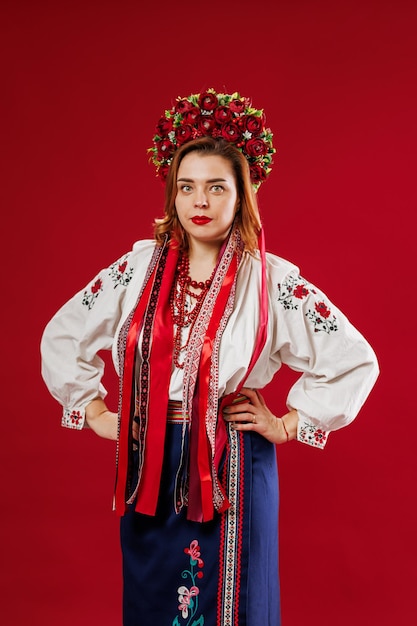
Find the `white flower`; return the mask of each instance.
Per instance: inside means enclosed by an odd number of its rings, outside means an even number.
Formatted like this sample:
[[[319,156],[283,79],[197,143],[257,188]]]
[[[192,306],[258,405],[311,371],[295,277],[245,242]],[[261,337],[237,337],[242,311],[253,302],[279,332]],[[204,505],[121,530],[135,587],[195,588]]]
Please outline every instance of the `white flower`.
[[[243,133],[243,138],[247,140],[251,139],[252,137],[252,133],[247,130]]]

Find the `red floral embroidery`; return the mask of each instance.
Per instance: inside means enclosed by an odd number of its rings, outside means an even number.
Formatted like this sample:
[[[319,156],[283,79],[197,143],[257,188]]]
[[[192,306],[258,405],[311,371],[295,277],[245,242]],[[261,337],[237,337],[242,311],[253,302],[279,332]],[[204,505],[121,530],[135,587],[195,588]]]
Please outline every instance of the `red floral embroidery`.
[[[103,289],[103,283],[101,278],[97,278],[91,286],[89,290],[85,290],[83,294],[82,304],[86,306],[90,311],[93,306],[96,300],[100,293]]]
[[[298,284],[295,288],[293,292],[294,297],[301,299],[305,297],[309,294],[309,290],[302,284]]]
[[[72,411],[72,413],[70,414],[69,418],[71,422],[74,426],[78,426],[81,421],[82,421],[82,417],[80,411]]]
[[[92,284],[91,291],[94,295],[95,294],[102,288],[102,283],[101,279],[97,279],[93,285]]]
[[[109,274],[114,283],[114,288],[120,285],[124,286],[128,285],[132,277],[133,273],[133,268],[131,267],[128,268],[128,256],[126,255],[120,259],[110,266]]]
[[[278,285],[278,302],[282,305],[285,310],[298,310],[298,308],[304,306],[299,302],[305,299],[310,295],[315,297],[315,303],[312,297],[314,305],[314,309],[309,309],[305,312],[305,316],[313,326],[315,334],[322,331],[328,334],[333,331],[338,331],[338,326],[336,316],[331,314],[331,310],[323,300],[318,300],[318,294],[314,287],[300,276],[289,275],[283,283]]]
[[[315,309],[323,318],[327,319],[330,315],[330,310],[326,305],[324,302],[319,302],[315,304]]]
[[[316,429],[314,433],[314,436],[317,443],[321,443],[323,444],[326,442],[327,438],[326,432],[320,429]]]

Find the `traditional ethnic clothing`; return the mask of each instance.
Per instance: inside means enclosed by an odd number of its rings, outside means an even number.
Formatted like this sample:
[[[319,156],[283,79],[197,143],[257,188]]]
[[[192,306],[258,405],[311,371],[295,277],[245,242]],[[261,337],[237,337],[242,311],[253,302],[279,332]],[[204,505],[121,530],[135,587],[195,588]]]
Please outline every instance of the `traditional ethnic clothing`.
[[[101,382],[104,366],[97,354],[100,349],[112,349],[115,366],[121,378],[121,395],[117,483],[114,506],[123,516],[121,530],[125,577],[124,626],[172,625],[275,626],[279,624],[277,527],[278,515],[278,492],[275,447],[258,434],[232,431],[221,418],[221,399],[244,386],[261,389],[270,381],[283,363],[302,374],[288,394],[288,407],[299,411],[298,440],[320,448],[325,445],[329,432],[351,423],[368,395],[378,373],[375,355],[366,341],[322,292],[299,276],[297,267],[269,253],[265,262],[242,251],[239,233],[235,229],[222,250],[212,283],[190,334],[184,370],[172,364],[173,328],[169,302],[177,261],[175,249],[168,244],[158,249],[152,241],[137,242],[131,252],[102,272],[59,311],[47,327],[43,339],[43,374],[50,391],[64,405],[63,426],[82,429],[87,403],[106,394]],[[132,442],[131,429],[133,418],[139,423],[139,442]]]

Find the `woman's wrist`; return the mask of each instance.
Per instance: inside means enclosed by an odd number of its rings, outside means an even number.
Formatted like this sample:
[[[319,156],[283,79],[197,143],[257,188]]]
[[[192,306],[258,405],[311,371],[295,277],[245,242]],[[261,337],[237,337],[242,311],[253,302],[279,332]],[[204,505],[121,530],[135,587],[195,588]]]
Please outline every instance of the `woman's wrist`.
[[[299,418],[297,410],[294,409],[282,416],[281,421],[286,438],[288,442],[289,441],[297,438],[297,431]]]

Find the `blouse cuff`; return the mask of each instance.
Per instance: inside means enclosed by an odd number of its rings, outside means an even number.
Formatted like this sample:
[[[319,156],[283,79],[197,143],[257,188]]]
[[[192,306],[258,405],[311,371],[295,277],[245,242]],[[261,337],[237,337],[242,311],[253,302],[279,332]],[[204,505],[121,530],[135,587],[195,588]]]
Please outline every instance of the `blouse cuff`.
[[[302,416],[299,411],[299,419],[297,429],[297,440],[301,442],[320,449],[323,449],[327,442],[330,431],[326,431],[315,425],[307,418]]]
[[[79,410],[73,409],[68,409],[64,408],[61,423],[62,426],[68,428],[78,430],[82,430],[86,426],[85,417],[85,408]]]

